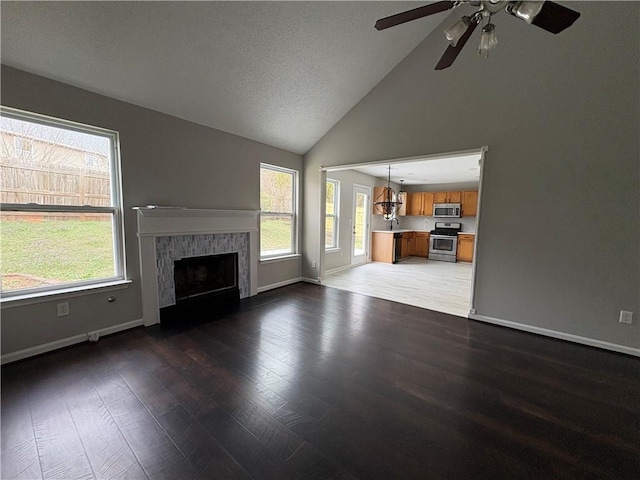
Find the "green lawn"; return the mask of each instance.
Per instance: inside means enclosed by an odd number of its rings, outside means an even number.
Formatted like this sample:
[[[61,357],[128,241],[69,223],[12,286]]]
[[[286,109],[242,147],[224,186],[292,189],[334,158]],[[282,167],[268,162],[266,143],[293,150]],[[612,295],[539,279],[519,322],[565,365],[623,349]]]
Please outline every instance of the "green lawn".
[[[269,252],[278,253],[285,251],[291,251],[291,224],[290,217],[275,218],[263,217],[261,221],[260,244],[261,252],[269,254]]]
[[[2,219],[0,223],[1,250],[3,290],[11,290],[53,283],[72,282],[100,278],[114,277],[114,268],[112,238],[112,226],[110,221],[84,220],[45,220],[38,222]]]

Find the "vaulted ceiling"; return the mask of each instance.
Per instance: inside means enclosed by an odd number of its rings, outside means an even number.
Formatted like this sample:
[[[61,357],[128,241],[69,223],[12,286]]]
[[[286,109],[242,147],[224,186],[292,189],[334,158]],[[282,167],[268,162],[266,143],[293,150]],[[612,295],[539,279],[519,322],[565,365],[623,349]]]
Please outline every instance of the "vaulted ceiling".
[[[111,97],[298,153],[307,151],[440,23],[447,15],[437,15],[381,32],[373,28],[376,19],[424,4],[412,2],[91,2],[20,2],[2,1],[2,63]]]

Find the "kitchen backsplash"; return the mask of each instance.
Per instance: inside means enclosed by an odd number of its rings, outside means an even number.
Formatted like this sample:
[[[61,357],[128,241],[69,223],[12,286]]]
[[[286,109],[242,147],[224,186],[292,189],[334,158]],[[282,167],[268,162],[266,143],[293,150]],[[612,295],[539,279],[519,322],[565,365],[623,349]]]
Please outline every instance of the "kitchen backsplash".
[[[402,217],[398,217],[400,223],[398,224],[394,221],[393,230],[403,229],[429,231],[435,229],[435,221],[449,222],[459,222],[462,226],[462,232],[471,233],[476,233],[476,217],[468,217],[445,219],[443,218],[439,219],[431,217],[419,216],[406,216]],[[372,230],[389,230],[389,222],[384,220],[381,215],[372,215]]]

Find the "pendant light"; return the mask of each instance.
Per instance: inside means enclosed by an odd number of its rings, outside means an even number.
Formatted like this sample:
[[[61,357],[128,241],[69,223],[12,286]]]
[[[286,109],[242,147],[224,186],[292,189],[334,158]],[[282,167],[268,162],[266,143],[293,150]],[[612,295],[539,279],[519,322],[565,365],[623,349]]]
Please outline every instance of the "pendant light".
[[[398,208],[402,203],[396,196],[395,191],[391,188],[390,179],[390,173],[391,167],[389,164],[388,171],[388,182],[387,187],[382,194],[377,197],[374,205],[380,207],[382,211],[383,217],[386,220],[390,220],[394,218]]]

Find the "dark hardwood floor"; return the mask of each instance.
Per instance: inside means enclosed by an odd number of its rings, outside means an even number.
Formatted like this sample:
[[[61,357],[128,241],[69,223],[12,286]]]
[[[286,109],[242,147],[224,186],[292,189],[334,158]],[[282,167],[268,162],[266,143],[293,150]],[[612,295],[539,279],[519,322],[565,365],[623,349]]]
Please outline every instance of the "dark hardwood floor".
[[[258,295],[216,320],[181,329],[140,328],[102,338],[97,344],[82,344],[2,367],[2,479],[18,478],[319,479],[640,479],[640,359],[337,290],[301,283]]]

